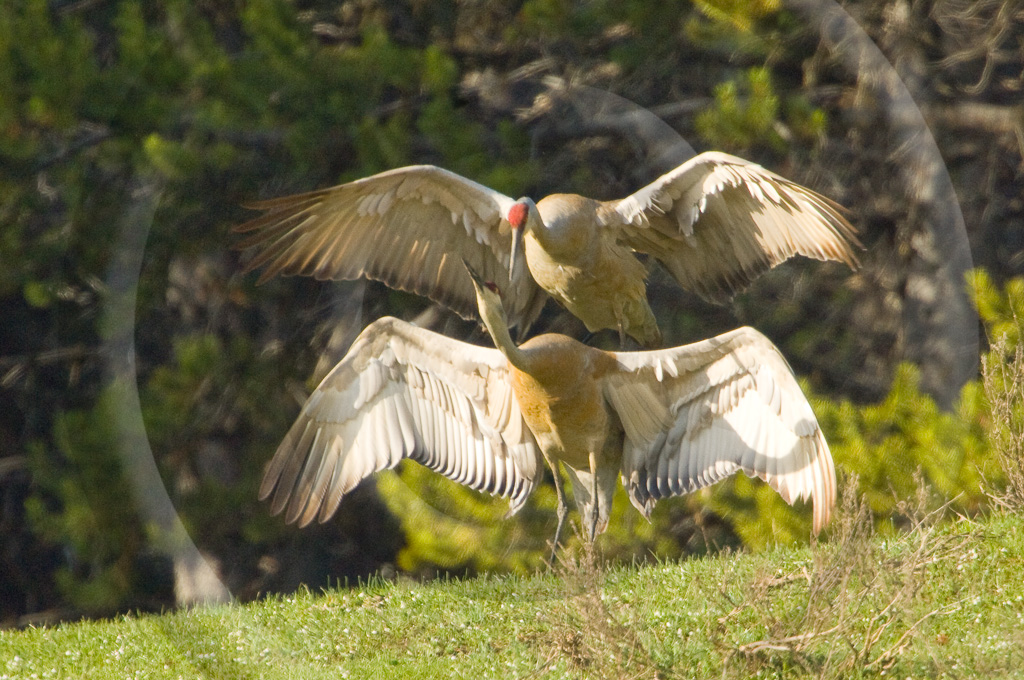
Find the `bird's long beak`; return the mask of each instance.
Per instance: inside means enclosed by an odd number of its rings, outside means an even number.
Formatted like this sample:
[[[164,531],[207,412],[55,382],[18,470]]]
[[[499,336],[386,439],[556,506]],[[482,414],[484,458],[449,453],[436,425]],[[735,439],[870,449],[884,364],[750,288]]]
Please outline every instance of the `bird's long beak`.
[[[477,287],[482,288],[486,286],[483,280],[473,269],[464,257],[462,260],[466,269]]]
[[[514,280],[515,271],[515,267],[518,260],[518,253],[522,250],[523,237],[525,229],[522,227],[512,227],[512,242],[509,265],[509,281]]]

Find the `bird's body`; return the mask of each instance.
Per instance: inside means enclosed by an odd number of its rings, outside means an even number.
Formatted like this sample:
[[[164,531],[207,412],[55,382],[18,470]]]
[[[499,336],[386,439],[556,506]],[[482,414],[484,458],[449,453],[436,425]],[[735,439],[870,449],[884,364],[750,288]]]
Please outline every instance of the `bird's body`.
[[[585,346],[563,335],[543,335],[530,340],[521,347],[525,371],[510,365],[511,384],[525,422],[537,440],[542,451],[575,468],[585,468],[589,463],[589,453],[609,436],[609,415],[601,398],[597,377],[603,367],[594,364],[608,364],[604,357],[576,350]]]
[[[388,317],[367,326],[345,357],[312,394],[267,469],[260,491],[261,499],[273,496],[272,511],[285,510],[287,521],[327,521],[345,494],[366,476],[408,457],[473,488],[511,497],[511,513],[520,508],[543,474],[542,457],[552,469],[559,498],[559,532],[565,516],[565,498],[557,468],[566,467],[590,538],[604,530],[620,474],[633,505],[648,517],[657,498],[691,492],[740,470],[767,481],[789,504],[800,498],[813,499],[815,532],[825,526],[835,499],[835,477],[830,453],[812,412],[778,349],[753,329],[743,328],[691,345],[649,352],[606,352],[557,334],[540,335],[518,347],[512,340],[497,293],[479,282],[476,287],[480,315],[498,350],[475,347]]]
[[[598,534],[605,529],[622,453],[622,430],[614,412],[603,395],[601,383],[604,376],[617,367],[612,354],[594,349],[564,335],[547,334],[530,339],[520,347],[521,368],[509,361],[512,386],[525,423],[533,434],[544,457],[556,475],[559,462],[568,469],[575,488],[574,494],[584,513],[594,504],[588,501],[593,491],[592,463],[611,470],[611,475],[604,474],[605,484],[598,486],[600,501],[593,531]],[[561,498],[559,524],[564,520],[564,499]]]
[[[276,273],[313,275],[318,278],[349,279],[364,276],[435,299],[469,319],[475,314],[474,294],[462,271],[461,259],[499,286],[508,306],[509,323],[525,335],[549,295],[582,320],[590,331],[613,328],[647,346],[660,344],[660,334],[646,296],[647,266],[635,257],[637,252],[650,254],[685,288],[713,301],[722,301],[747,285],[758,275],[795,255],[856,265],[856,232],[831,200],[751,163],[722,153],[707,152],[691,159],[628,197],[615,201],[599,201],[574,194],[553,194],[536,202],[526,197],[516,200],[442,168],[422,165],[395,169],[333,188],[256,203],[267,213],[236,228],[253,234],[237,246],[254,252],[248,268],[266,265],[264,279]],[[528,274],[516,260],[522,243]]]
[[[636,257],[633,250],[619,242],[614,231],[597,229],[599,201],[572,194],[556,194],[545,197],[535,206],[543,226],[526,230],[522,237],[526,262],[534,281],[584,323],[590,333],[606,329],[615,329],[634,338],[646,348],[661,344],[661,335],[646,296],[647,269]]]

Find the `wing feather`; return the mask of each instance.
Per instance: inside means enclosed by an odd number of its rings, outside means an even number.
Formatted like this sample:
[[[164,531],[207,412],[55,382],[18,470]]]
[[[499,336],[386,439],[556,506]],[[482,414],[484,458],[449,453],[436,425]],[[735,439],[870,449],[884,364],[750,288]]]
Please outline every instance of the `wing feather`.
[[[294,460],[284,460],[280,468],[281,489],[275,492],[270,511],[275,514],[283,510],[288,500],[289,494],[282,491],[284,487],[293,487],[300,473],[302,461]],[[321,429],[316,423],[304,423],[300,433],[300,438],[295,443],[307,450],[311,450],[317,446],[317,442],[321,433]]]
[[[327,189],[257,202],[249,206],[265,213],[234,228],[250,234],[235,246],[250,253],[246,271],[265,266],[260,282],[277,274],[314,276],[319,279],[349,280],[365,276],[399,289],[417,293],[445,305],[468,320],[476,317],[475,294],[460,261],[464,257],[476,271],[496,283],[507,301],[509,324],[524,333],[538,316],[547,296],[529,276],[522,275],[509,282],[511,231],[505,217],[515,200],[455,173],[428,164],[399,168]]]
[[[397,465],[403,459],[411,459],[472,488],[510,498],[510,513],[520,508],[540,478],[540,451],[512,396],[505,358],[496,350],[468,345],[390,317],[368,325],[341,361],[310,396],[267,467],[260,488],[260,499],[272,498],[271,512],[285,511],[285,520],[304,526],[315,518],[325,522],[335,513],[344,495],[372,473]]]
[[[305,509],[299,520],[308,523],[314,518],[321,507],[325,504],[325,500],[329,491],[331,482],[337,472],[340,462],[340,445],[336,438],[328,448],[324,461],[313,483]]]
[[[691,492],[714,483],[740,470],[769,484],[790,504],[800,499],[813,501],[813,523],[816,533],[828,522],[836,497],[834,465],[827,444],[810,407],[784,358],[770,341],[752,328],[741,328],[701,342],[665,350],[616,354],[617,368],[602,377],[604,393],[622,423],[624,434],[622,479],[633,504],[647,516],[655,500],[666,495]],[[664,370],[665,362],[674,363],[674,371]]]
[[[453,418],[450,413],[445,413],[443,417],[445,437],[444,444],[445,450],[449,451],[447,465],[443,471],[441,471],[443,475],[457,482],[461,483],[461,473],[463,469],[463,451],[461,445],[461,439],[456,438]]]
[[[646,252],[661,262],[682,286],[712,301],[720,301],[745,288],[755,277],[797,254],[816,259],[841,261],[854,269],[859,265],[854,250],[861,247],[855,229],[843,215],[839,205],[817,193],[747,161],[724,153],[708,152],[691,159],[630,196],[604,204],[600,214],[604,225],[621,230],[622,239],[636,250]]]

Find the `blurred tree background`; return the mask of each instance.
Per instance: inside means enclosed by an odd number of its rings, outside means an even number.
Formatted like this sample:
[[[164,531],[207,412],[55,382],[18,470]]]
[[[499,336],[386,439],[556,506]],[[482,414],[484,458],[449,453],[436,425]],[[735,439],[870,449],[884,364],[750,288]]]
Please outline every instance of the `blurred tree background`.
[[[693,153],[713,148],[744,156],[827,195],[847,207],[866,247],[861,271],[796,260],[768,274],[724,308],[705,304],[654,271],[649,290],[668,345],[694,341],[745,323],[755,326],[779,344],[811,395],[842,474],[856,473],[881,525],[899,527],[898,505],[922,480],[937,504],[956,495],[960,513],[985,510],[983,486],[1003,483],[992,457],[988,406],[976,379],[979,351],[993,333],[1018,342],[1024,301],[1024,211],[1022,87],[1024,83],[1024,6],[992,0],[850,0],[846,2],[747,0],[513,0],[436,2],[379,0],[0,0],[0,626],[160,607],[232,594],[239,598],[400,570],[417,576],[536,569],[554,527],[554,491],[546,484],[514,521],[502,521],[505,502],[481,497],[411,465],[360,486],[330,523],[300,531],[269,515],[254,493],[263,468],[307,393],[369,320],[391,313],[482,344],[480,331],[423,300],[364,282],[330,284],[290,277],[255,287],[254,276],[241,276],[230,227],[253,215],[240,206],[248,201],[323,187],[406,164],[436,163],[514,196],[573,191],[600,198],[624,197]],[[619,497],[610,531],[598,543],[610,559],[667,558],[730,546],[807,540],[808,513],[788,509],[765,487],[743,478],[660,506],[649,525]],[[204,570],[160,537],[172,525],[145,510],[158,504],[138,483],[149,448],[178,520],[224,587],[203,580]],[[537,328],[582,336],[582,326],[550,304]]]

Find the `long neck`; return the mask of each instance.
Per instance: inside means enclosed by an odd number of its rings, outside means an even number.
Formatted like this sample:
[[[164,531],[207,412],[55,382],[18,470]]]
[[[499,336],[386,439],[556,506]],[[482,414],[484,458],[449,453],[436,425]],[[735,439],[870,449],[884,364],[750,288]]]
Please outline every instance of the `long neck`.
[[[521,370],[526,370],[526,359],[525,355],[512,339],[503,310],[499,305],[486,303],[478,298],[480,314],[482,320],[495,345],[515,367]]]

